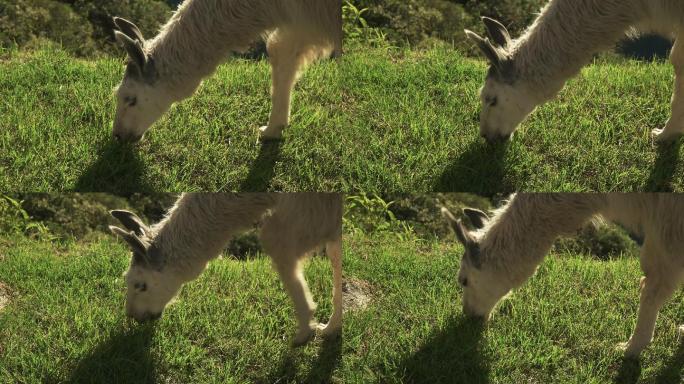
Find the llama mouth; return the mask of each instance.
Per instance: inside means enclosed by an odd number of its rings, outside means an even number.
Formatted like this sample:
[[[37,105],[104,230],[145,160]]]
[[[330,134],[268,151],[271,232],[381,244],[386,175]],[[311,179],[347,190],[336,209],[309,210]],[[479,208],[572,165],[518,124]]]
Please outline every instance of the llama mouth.
[[[494,145],[509,142],[512,138],[513,134],[491,134],[493,135],[485,134],[480,135],[491,145]]]
[[[113,134],[113,138],[118,142],[124,144],[137,144],[143,139],[144,135],[130,135],[116,134],[117,133]]]
[[[155,314],[150,313],[146,313],[142,316],[138,317],[134,317],[134,319],[138,322],[143,324],[147,323],[151,321],[155,321],[159,319],[163,313],[159,312],[161,313],[153,313]]]

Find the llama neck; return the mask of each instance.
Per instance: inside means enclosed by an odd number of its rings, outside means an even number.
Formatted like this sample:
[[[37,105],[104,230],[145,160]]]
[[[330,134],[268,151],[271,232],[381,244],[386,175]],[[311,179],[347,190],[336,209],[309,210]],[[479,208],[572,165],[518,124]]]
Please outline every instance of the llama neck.
[[[483,247],[488,250],[482,255],[509,255],[516,260],[489,260],[499,267],[508,269],[528,266],[532,264],[536,265],[542,261],[559,235],[572,233],[580,228],[598,212],[601,206],[602,197],[598,195],[554,194],[518,194],[507,205],[499,211],[485,230],[481,243]]]
[[[554,0],[546,6],[539,17],[529,29],[516,41],[511,53],[520,77],[534,88],[546,99],[553,97],[568,79],[576,75],[583,67],[589,63],[595,54],[611,46],[633,25],[638,22],[639,0]]]
[[[149,43],[149,50],[161,75],[172,83],[186,81],[198,84],[204,78],[212,74],[218,66],[229,57],[232,52],[246,50],[251,43],[273,27],[273,22],[267,17],[270,13],[260,8],[269,5],[262,1],[247,1],[241,2],[221,0],[188,0],[183,3],[157,36]]]
[[[190,268],[195,265],[204,265],[209,261],[217,257],[235,234],[249,228],[270,208],[276,203],[273,195],[256,193],[243,195],[227,194],[208,194],[200,193],[183,195],[178,201],[167,217],[155,227],[156,235],[154,242],[162,249],[162,254],[167,257],[166,264],[182,268]]]

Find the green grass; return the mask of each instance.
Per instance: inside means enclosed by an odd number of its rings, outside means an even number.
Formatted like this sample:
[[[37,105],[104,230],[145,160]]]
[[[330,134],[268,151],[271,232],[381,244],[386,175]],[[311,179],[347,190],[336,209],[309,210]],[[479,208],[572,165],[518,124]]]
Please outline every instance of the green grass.
[[[684,155],[679,153],[679,145],[657,148],[649,136],[652,129],[664,125],[669,116],[672,76],[671,65],[652,63],[601,64],[589,66],[563,90],[558,99],[542,107],[523,124],[509,145],[488,146],[479,136],[479,89],[483,84],[486,68],[485,62],[464,59],[452,50],[436,49],[425,52],[400,51],[386,55],[374,50],[346,55],[341,73],[345,104],[345,126],[350,126],[357,146],[345,157],[353,172],[347,176],[360,190],[439,191],[464,191],[490,195],[514,191],[663,191],[684,189],[682,162]]]
[[[367,311],[350,313],[345,319],[343,350],[343,376],[346,382],[484,383],[609,383],[613,382],[670,383],[680,382],[684,363],[684,344],[680,344],[676,334],[677,324],[684,316],[682,295],[678,294],[667,304],[658,321],[654,343],[644,353],[640,362],[624,361],[614,349],[617,343],[627,340],[635,324],[640,272],[637,259],[631,258],[603,262],[580,256],[549,257],[532,279],[498,307],[487,328],[462,316],[461,291],[457,287],[456,274],[462,249],[454,244],[425,244],[347,236],[345,244],[346,250],[344,264],[346,276],[367,280],[373,287],[375,299]]]
[[[121,274],[126,267],[128,252],[122,244],[106,237],[94,242],[57,244],[17,238],[0,239],[0,280],[11,288],[11,304],[0,313],[0,382],[292,382],[397,383],[401,382],[508,383],[669,383],[681,381],[684,364],[684,348],[676,334],[677,323],[684,317],[684,306],[680,292],[666,305],[658,321],[654,343],[645,351],[640,362],[624,361],[614,347],[627,339],[633,329],[638,302],[639,261],[631,257],[603,263],[584,256],[550,256],[531,280],[498,307],[487,328],[462,316],[461,295],[455,279],[461,247],[452,243],[428,243],[379,237],[373,239],[360,235],[345,236],[344,270],[347,279],[362,279],[371,285],[370,307],[345,313],[343,337],[339,342],[316,341],[301,350],[288,348],[295,326],[291,305],[267,259],[240,262],[228,259],[214,261],[198,280],[185,286],[177,303],[168,308],[161,320],[147,327],[128,322],[123,315],[124,290]],[[315,258],[306,271],[319,307],[319,319],[330,315],[330,273],[327,261]]]
[[[72,382],[115,383],[160,382],[180,383],[197,382],[243,383],[305,382],[318,383],[334,379],[340,358],[340,341],[315,340],[305,348],[291,349],[289,345],[296,326],[292,307],[266,257],[244,262],[225,259],[213,262],[199,280],[185,286],[177,303],[166,310],[161,320],[152,325],[140,325],[126,320],[124,313],[124,283],[121,275],[127,267],[128,252],[123,245],[111,238],[92,243],[57,245],[27,240],[0,239],[0,278],[12,291],[11,304],[0,313],[0,383]],[[330,315],[331,272],[327,261],[320,258],[312,261],[306,271],[313,292],[319,303],[318,315],[324,320]]]
[[[110,139],[115,103],[112,90],[123,78],[123,60],[105,59],[97,61],[80,61],[52,49],[29,54],[11,52],[0,64],[0,190],[51,191],[103,191],[125,193],[152,191],[173,192],[238,190],[242,191],[332,189],[339,181],[336,177],[336,160],[342,157],[343,148],[334,138],[339,130],[339,118],[336,112],[340,97],[337,87],[337,67],[334,62],[323,62],[310,68],[299,83],[294,102],[292,124],[286,133],[286,142],[258,143],[257,128],[267,122],[270,110],[270,74],[267,62],[232,61],[220,67],[217,74],[204,84],[193,98],[178,105],[150,130],[140,146],[122,146]]]
[[[491,147],[479,139],[477,90],[481,86],[486,68],[483,61],[464,59],[454,50],[439,48],[428,51],[382,50],[353,50],[341,59],[314,65],[304,74],[295,94],[292,125],[286,132],[284,141],[263,146],[257,144],[256,128],[267,121],[270,105],[269,97],[270,77],[267,63],[236,60],[222,66],[194,97],[178,105],[150,130],[144,142],[137,147],[119,146],[110,140],[114,103],[111,90],[121,78],[123,69],[121,60],[78,61],[52,49],[30,54],[6,53],[0,65],[0,190],[59,191],[67,190],[128,192],[137,191],[239,190],[319,190],[384,192],[459,191],[490,195],[509,191],[684,191],[684,172],[679,145],[658,148],[649,136],[651,129],[663,126],[669,116],[673,69],[668,63],[604,63],[588,67],[564,89],[559,98],[541,108],[524,123],[511,144]]]

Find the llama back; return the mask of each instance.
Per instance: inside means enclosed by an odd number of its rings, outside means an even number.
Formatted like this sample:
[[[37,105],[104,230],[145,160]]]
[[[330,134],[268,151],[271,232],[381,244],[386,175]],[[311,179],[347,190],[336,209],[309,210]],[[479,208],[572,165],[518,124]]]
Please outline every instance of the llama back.
[[[275,27],[267,36],[267,40],[278,39],[284,39],[305,42],[310,47],[310,51],[301,64],[305,66],[316,60],[332,55],[336,57],[340,56],[342,51],[342,26],[341,1],[337,0],[281,0],[274,5],[267,1],[269,16]]]
[[[655,1],[641,0],[648,16],[646,20],[637,26],[641,31],[648,32],[653,32],[669,36],[674,32],[679,33],[684,25],[684,2],[677,0],[661,0]]]
[[[306,29],[319,35],[329,41],[334,51],[341,52],[342,42],[342,5],[340,0],[283,0],[277,3],[281,6],[272,8],[278,12],[272,16],[281,23],[291,26],[297,27],[306,26]],[[265,3],[272,4],[271,0]]]
[[[655,239],[660,243],[674,250],[684,249],[684,195],[668,194],[609,194],[608,199],[608,204],[603,215],[610,219],[619,223],[635,233],[645,237]]]
[[[266,219],[262,232],[261,240],[266,248],[271,249],[277,248],[286,251],[291,250],[292,253],[298,253],[303,249],[308,252],[327,243],[340,240],[342,231],[342,196],[338,194],[314,193],[293,193],[277,195],[278,201],[271,216]]]

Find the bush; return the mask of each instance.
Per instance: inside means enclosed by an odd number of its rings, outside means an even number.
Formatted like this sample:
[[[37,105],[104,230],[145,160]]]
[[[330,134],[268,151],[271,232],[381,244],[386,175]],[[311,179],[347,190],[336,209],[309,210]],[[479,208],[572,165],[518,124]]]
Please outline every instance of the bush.
[[[99,0],[0,0],[0,47],[25,47],[34,44],[35,40],[46,39],[60,44],[67,51],[78,56],[89,56],[104,53],[116,53],[121,52],[113,43],[113,27],[112,16],[120,16],[133,20],[147,36],[152,36],[163,22],[169,17],[171,9],[165,2],[158,0],[123,0],[119,1]]]
[[[133,211],[147,224],[155,223],[161,220],[176,200],[179,195],[166,193],[154,194],[135,194],[125,197],[102,193],[64,193],[60,194],[42,193],[30,193],[10,196],[0,195],[0,235],[11,234],[22,234],[49,240],[65,240],[69,239],[86,240],[98,240],[102,235],[111,236],[108,225],[121,225],[118,221],[110,216],[109,211],[115,209],[124,209]],[[235,236],[225,248],[228,253],[237,259],[245,259],[261,253],[261,246],[258,237],[258,231],[256,226],[250,230]]]
[[[480,21],[480,16],[488,16],[500,20],[509,27],[512,34],[517,35],[532,22],[547,0],[353,0],[348,0],[349,6],[363,10],[363,17],[368,24],[363,26],[371,30],[381,30],[390,44],[399,45],[423,46],[439,41],[447,42],[467,52],[475,53],[472,45],[462,31],[467,28],[484,34],[484,27]],[[363,33],[350,33],[346,29],[351,27],[345,26],[346,37],[352,41]],[[353,19],[345,18],[345,24],[359,25]]]
[[[65,4],[50,0],[0,0],[0,43],[3,47],[18,46],[25,46],[39,39],[47,39],[61,44],[71,52],[80,55],[86,55],[93,54],[96,50],[94,42],[91,38],[92,28],[83,17],[74,12],[72,8]]]
[[[472,24],[472,17],[466,13],[462,5],[443,0],[386,0],[382,1],[368,0],[350,1],[355,6],[361,9],[366,8],[368,10],[365,16],[369,26],[380,29],[392,43],[417,45],[425,41],[436,39],[448,41],[454,41],[463,40],[460,36],[464,27]]]
[[[96,41],[100,50],[105,52],[112,53],[122,52],[118,47],[114,45],[113,34],[114,25],[112,20],[113,16],[123,17],[135,23],[141,30],[146,39],[156,35],[159,29],[171,15],[171,8],[166,2],[158,0],[120,0],[116,1],[106,0],[73,0],[73,8],[90,22],[93,28],[92,39]]]
[[[486,16],[494,18],[502,22],[514,36],[518,35],[534,21],[542,7],[549,1],[547,0],[459,0],[458,2],[463,4],[468,13],[474,16],[472,29],[480,31],[484,31],[479,19],[480,16]]]
[[[8,235],[16,235],[21,234],[31,237],[35,237],[43,239],[51,239],[48,228],[41,223],[33,221],[31,217],[22,207],[22,202],[14,198],[8,196],[0,195],[0,234]]]

